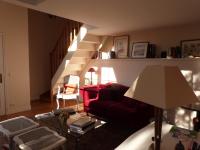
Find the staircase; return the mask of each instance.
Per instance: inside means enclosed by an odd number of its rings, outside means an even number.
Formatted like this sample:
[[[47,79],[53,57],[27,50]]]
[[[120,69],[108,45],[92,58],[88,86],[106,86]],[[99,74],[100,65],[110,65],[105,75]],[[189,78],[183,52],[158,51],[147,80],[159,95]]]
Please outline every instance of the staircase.
[[[78,34],[74,36],[74,38],[70,44],[71,45],[67,48],[66,49],[67,53],[66,54],[62,60],[60,64],[56,70],[54,75],[53,75],[51,83],[51,93],[52,97],[57,91],[58,86],[62,86],[64,82],[64,77],[67,75],[71,74],[80,76],[82,72],[90,61],[97,53],[101,46],[102,38],[98,36],[94,35],[88,34],[88,28],[86,25],[82,25],[79,30]],[[55,62],[57,62],[60,60],[55,60],[54,64],[53,62],[50,63],[54,65],[55,67]],[[57,58],[60,59],[60,57]],[[53,101],[53,96],[52,98]]]

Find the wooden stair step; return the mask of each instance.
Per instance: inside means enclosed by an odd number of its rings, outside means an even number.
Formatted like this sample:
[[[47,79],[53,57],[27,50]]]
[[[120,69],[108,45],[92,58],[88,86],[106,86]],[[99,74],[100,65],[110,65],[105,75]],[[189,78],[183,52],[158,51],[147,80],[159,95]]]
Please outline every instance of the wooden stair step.
[[[92,43],[89,43],[81,42],[78,44],[77,51],[83,50],[81,51],[96,51],[97,49],[97,45]]]
[[[80,57],[91,58],[92,55],[93,57],[94,51],[80,51],[76,52],[73,56],[74,57]]]
[[[94,35],[90,34],[87,34],[82,41],[88,43],[93,43],[100,44],[101,40],[101,37],[99,36]]]
[[[72,57],[71,61],[70,59],[70,64],[86,64],[87,60],[87,58],[83,57]]]

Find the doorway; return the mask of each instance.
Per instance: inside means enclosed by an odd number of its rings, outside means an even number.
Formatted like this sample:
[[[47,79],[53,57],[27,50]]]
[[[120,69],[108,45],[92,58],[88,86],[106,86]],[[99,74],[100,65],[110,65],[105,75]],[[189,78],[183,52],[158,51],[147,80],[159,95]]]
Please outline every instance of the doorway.
[[[0,115],[4,115],[6,114],[5,99],[5,94],[4,90],[5,86],[4,75],[4,59],[3,44],[3,35],[4,34],[0,33]]]

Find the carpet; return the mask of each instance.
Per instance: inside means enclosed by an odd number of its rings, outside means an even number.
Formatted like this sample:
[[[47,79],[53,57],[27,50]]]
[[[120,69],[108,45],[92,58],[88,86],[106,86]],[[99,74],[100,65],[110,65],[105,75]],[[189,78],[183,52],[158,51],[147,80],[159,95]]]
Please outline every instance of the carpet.
[[[112,150],[116,148],[119,145],[135,131],[134,129],[127,128],[119,125],[110,123],[107,123],[102,126],[101,127],[94,130],[90,131],[81,137],[78,143],[78,150]],[[67,145],[66,143],[67,149],[74,150],[76,145],[75,145],[76,143],[74,137],[68,136],[67,141]]]

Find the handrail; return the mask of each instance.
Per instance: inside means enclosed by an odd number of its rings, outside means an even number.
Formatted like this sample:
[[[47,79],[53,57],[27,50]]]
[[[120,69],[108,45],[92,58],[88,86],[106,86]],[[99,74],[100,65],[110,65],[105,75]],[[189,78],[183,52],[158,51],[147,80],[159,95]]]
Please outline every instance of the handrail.
[[[63,59],[67,53],[67,51],[70,45],[73,40],[77,35],[79,32],[80,28],[82,25],[82,23],[70,20],[66,20],[65,26],[62,33],[61,34],[59,38],[56,43],[55,47],[54,48],[50,53],[50,58],[51,72],[51,76],[52,78],[61,63]]]

